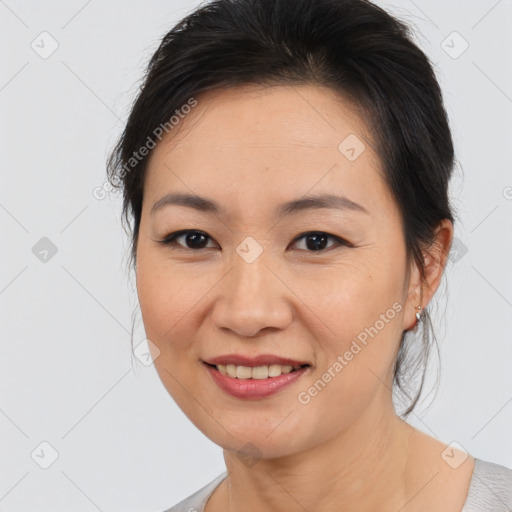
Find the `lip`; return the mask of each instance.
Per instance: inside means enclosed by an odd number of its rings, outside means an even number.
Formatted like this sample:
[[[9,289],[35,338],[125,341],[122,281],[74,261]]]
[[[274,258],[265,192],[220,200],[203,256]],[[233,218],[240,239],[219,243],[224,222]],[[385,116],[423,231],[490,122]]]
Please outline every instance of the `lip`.
[[[226,354],[228,355],[223,355],[212,358],[204,362],[212,365],[225,364],[223,365],[232,364],[238,366],[244,366],[251,367],[275,365],[289,365],[294,367],[306,365],[312,366],[308,361],[300,361],[292,359],[269,354],[263,354],[253,357],[248,357],[243,355],[233,354]]]
[[[253,400],[262,399],[273,395],[289,386],[312,368],[310,366],[304,367],[286,374],[282,374],[277,377],[272,377],[265,379],[242,379],[234,378],[221,374],[215,367],[203,362],[204,366],[209,372],[214,382],[225,392],[237,398],[249,400]]]

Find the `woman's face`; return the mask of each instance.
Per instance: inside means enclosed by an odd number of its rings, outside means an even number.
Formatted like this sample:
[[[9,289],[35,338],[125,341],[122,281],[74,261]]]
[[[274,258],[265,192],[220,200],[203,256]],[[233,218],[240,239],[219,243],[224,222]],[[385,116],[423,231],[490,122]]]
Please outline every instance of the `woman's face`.
[[[203,94],[185,117],[153,151],[147,173],[137,251],[137,287],[146,336],[159,350],[153,350],[155,365],[162,382],[181,409],[202,432],[225,449],[236,450],[252,442],[265,458],[297,453],[333,438],[367,418],[377,418],[389,412],[393,365],[402,331],[414,325],[414,307],[420,303],[409,287],[405,247],[399,211],[383,179],[380,160],[370,146],[362,120],[330,89],[312,86],[258,88],[245,86]],[[254,358],[263,354],[310,364],[296,375],[246,380],[221,375],[204,362],[226,355]],[[199,202],[155,204],[170,193],[205,198],[217,206],[215,211]],[[305,199],[328,194],[341,198],[322,205]],[[159,242],[179,230],[194,230],[165,245]],[[268,395],[271,382],[280,382],[294,376],[287,385]],[[240,377],[247,376],[247,369],[235,369]],[[269,366],[252,362],[240,366]],[[299,201],[285,210],[282,204]]]

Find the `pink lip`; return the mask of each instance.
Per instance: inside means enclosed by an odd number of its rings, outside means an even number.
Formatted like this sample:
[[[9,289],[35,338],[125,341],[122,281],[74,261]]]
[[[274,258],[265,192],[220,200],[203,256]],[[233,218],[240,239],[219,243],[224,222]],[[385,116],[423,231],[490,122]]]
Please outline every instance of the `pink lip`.
[[[274,364],[281,365],[302,366],[310,363],[303,361],[299,361],[268,354],[264,354],[254,357],[250,357],[234,354],[227,354],[210,359],[204,362],[214,365],[223,364],[225,365],[232,364],[239,366],[255,367],[260,366],[268,366]]]
[[[216,368],[205,363],[205,367],[210,373],[215,383],[225,392],[235,397],[243,399],[262,399],[280,391],[298,379],[311,368],[305,367],[277,377],[273,377],[265,379],[242,379],[234,378],[221,374]]]

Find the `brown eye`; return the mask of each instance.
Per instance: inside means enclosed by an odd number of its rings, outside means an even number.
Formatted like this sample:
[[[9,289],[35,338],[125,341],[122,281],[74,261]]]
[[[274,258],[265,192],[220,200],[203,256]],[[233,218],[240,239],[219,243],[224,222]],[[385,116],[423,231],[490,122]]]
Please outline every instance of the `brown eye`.
[[[185,249],[198,250],[215,247],[207,244],[214,241],[207,233],[199,230],[181,230],[170,234],[163,239],[158,241],[161,245],[172,246]],[[324,252],[336,246],[353,246],[348,242],[339,237],[323,232],[309,232],[301,235],[295,239],[292,245],[296,245],[299,241],[304,243],[304,247],[299,249],[309,252]]]
[[[177,245],[187,249],[197,250],[207,248],[208,241],[212,239],[204,232],[197,230],[182,230],[170,234],[162,240],[158,242],[164,245]],[[179,242],[182,238],[184,242]]]
[[[297,241],[304,240],[305,249],[301,249],[309,252],[313,252],[326,251],[324,250],[329,249],[334,245],[342,245],[349,246],[350,244],[344,240],[334,235],[329,234],[324,232],[310,232],[302,235],[295,239],[295,244]],[[333,240],[334,244],[328,245],[329,240]]]

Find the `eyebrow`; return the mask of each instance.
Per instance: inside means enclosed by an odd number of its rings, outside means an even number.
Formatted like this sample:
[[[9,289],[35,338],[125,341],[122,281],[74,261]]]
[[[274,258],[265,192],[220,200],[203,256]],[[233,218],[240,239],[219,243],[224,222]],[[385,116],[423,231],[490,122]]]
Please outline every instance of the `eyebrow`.
[[[307,196],[280,204],[276,210],[276,216],[284,216],[313,209],[337,209],[354,211],[369,214],[368,209],[344,196],[342,196],[327,193],[319,195]],[[183,193],[169,193],[154,203],[151,209],[150,216],[168,205],[177,205],[192,208],[204,212],[215,214],[225,214],[225,210],[214,201],[210,199],[195,195]]]

